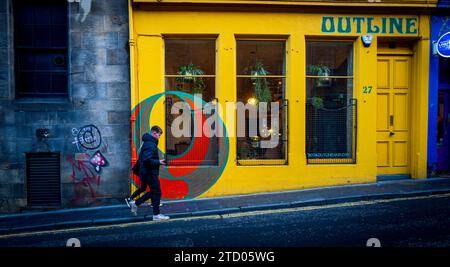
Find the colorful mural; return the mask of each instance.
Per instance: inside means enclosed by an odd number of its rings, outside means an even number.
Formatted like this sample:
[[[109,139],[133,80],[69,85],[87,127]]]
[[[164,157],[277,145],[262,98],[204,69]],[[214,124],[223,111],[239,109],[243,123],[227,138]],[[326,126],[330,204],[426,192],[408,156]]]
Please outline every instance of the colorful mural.
[[[171,167],[171,162],[181,161],[192,156],[191,154],[195,153],[197,158],[207,158],[208,153],[212,153],[210,138],[210,133],[206,132],[200,135],[199,130],[205,127],[197,127],[199,123],[203,124],[206,120],[204,112],[195,112],[194,125],[194,136],[202,136],[193,139],[186,152],[175,157],[166,156],[164,152],[159,149],[160,158],[166,158],[169,167],[161,167],[160,172],[160,177],[163,199],[189,199],[197,197],[205,192],[217,182],[221,175],[225,167],[229,154],[229,142],[224,123],[219,116],[218,121],[223,130],[223,137],[219,137],[219,153],[217,166],[202,166],[200,159],[194,166],[177,166]],[[167,95],[175,95],[188,105],[191,110],[196,110],[201,106],[208,104],[200,98],[191,94],[177,91],[167,91],[167,92],[154,95],[146,99],[137,105],[132,112],[132,116],[136,118],[136,122],[132,122],[132,145],[137,152],[140,145],[142,134],[150,131],[152,124],[150,120],[153,108],[158,99]],[[131,183],[139,188],[140,181],[138,177],[133,176]]]

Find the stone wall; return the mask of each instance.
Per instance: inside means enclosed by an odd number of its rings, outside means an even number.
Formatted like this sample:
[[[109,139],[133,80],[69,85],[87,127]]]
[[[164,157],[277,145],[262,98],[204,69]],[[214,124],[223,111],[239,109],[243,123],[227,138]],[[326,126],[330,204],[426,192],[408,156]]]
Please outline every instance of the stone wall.
[[[0,185],[0,212],[17,212],[27,207],[27,195],[25,155],[29,152],[59,152],[61,156],[62,208],[71,207],[80,207],[115,203],[124,197],[129,191],[128,179],[130,174],[130,93],[128,31],[128,7],[127,0],[93,0],[86,16],[78,2],[68,3],[69,43],[68,53],[69,67],[68,81],[69,85],[69,97],[65,99],[15,99],[13,34],[11,7],[11,0],[0,0]],[[101,167],[98,173],[88,161],[98,150],[107,161],[108,165]],[[91,130],[86,125],[94,125],[97,148],[86,140],[87,136],[81,133]],[[48,129],[50,136],[45,139],[37,139],[36,130],[41,128]]]

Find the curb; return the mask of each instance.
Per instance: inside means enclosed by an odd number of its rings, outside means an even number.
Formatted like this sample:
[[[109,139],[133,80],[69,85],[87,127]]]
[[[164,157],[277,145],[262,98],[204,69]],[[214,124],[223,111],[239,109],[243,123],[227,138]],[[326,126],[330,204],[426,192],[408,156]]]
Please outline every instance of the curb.
[[[171,217],[169,218],[183,218],[192,217],[192,213],[191,212],[188,212],[184,213],[177,213],[169,214],[167,215]]]
[[[17,232],[39,231],[51,230],[54,229],[54,223],[50,224],[46,224],[34,225],[25,226],[15,227],[10,228],[10,232],[16,233]]]
[[[0,236],[3,235],[21,233],[26,233],[40,231],[61,230],[68,229],[72,229],[82,227],[100,226],[109,225],[116,225],[125,223],[129,223],[145,221],[145,216],[139,216],[137,217],[119,218],[101,219],[91,220],[71,221],[61,222],[46,224],[35,225],[15,227],[4,227],[0,228]]]
[[[145,219],[146,216],[137,216],[135,217],[117,218],[103,219],[99,219],[93,220],[93,226],[110,225],[127,223],[140,222],[145,221],[146,217]]]
[[[432,189],[434,190],[430,190],[432,191],[432,195],[444,194],[449,193],[450,193],[450,189]]]
[[[240,207],[240,210],[243,212],[258,211],[263,210],[280,209],[291,208],[291,203],[277,203],[273,204],[264,204],[258,205],[246,206]]]
[[[276,203],[256,205],[210,210],[190,212],[186,212],[166,214],[172,218],[188,218],[215,215],[222,215],[243,212],[247,212],[293,208],[305,207],[322,206],[336,204],[375,200],[391,199],[409,197],[413,197],[437,195],[446,194],[450,194],[450,188],[446,189],[438,189],[424,190],[412,192],[375,194],[369,195],[358,195],[345,197],[338,197],[327,199],[323,198],[319,198],[303,201],[297,201],[286,203]],[[115,218],[71,221],[36,225],[13,227],[0,227],[0,236],[3,235],[19,233],[25,233],[37,231],[56,230],[93,226],[116,225],[120,224],[137,222],[152,221],[152,214],[143,216],[120,218]]]
[[[324,198],[315,198],[317,199],[298,201],[291,202],[291,207],[294,208],[304,207],[313,206],[319,206],[326,205],[326,199]]]
[[[85,227],[92,226],[93,222],[92,220],[82,220],[78,221],[71,221],[54,223],[54,225],[53,225],[55,229],[62,229],[80,227]]]
[[[221,215],[235,213],[241,212],[241,208],[225,208],[223,209],[209,210],[192,212],[192,217],[196,217],[212,215]]]
[[[368,197],[367,195],[355,195],[357,196],[345,197],[339,197],[328,199],[324,202],[326,202],[326,205],[336,204],[340,204],[346,202],[352,202],[365,201],[369,198]]]
[[[71,213],[78,212],[93,211],[107,209],[112,209],[124,207],[127,205],[125,204],[121,204],[119,205],[110,205],[94,207],[80,208],[64,209],[60,210],[56,210],[37,212],[24,212],[24,213],[9,215],[11,214],[4,215],[0,215],[0,219],[7,218],[16,218],[34,216],[39,216],[45,214],[58,214]]]

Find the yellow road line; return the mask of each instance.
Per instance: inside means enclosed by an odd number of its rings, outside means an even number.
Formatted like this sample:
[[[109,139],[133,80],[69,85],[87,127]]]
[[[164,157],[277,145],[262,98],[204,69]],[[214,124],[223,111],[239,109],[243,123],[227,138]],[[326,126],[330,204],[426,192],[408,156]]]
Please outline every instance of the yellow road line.
[[[426,196],[410,197],[378,200],[362,201],[316,206],[289,208],[271,210],[253,211],[219,215],[213,215],[171,219],[166,221],[148,221],[113,225],[97,226],[92,226],[80,228],[76,228],[55,230],[50,230],[35,232],[11,234],[0,236],[0,239],[42,235],[48,234],[53,235],[78,232],[82,231],[110,229],[132,227],[130,226],[148,225],[160,223],[165,223],[177,221],[186,221],[212,219],[235,218],[270,214],[294,212],[336,208],[341,207],[348,207],[369,205],[386,203],[410,200],[414,200],[434,198],[441,198],[450,197],[450,193],[444,194]]]

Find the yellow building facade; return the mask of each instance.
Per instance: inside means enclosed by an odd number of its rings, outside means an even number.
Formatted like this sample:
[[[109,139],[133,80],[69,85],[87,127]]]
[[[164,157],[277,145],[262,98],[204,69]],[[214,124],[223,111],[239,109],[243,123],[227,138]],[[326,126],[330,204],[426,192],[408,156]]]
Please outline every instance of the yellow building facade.
[[[264,1],[164,0],[160,1],[130,0],[130,35],[133,159],[135,160],[140,137],[152,125],[160,125],[164,132],[159,145],[162,157],[170,154],[167,166],[161,167],[162,198],[169,199],[198,198],[292,190],[315,187],[374,182],[382,175],[402,175],[417,179],[426,178],[429,40],[429,16],[427,12],[436,5],[435,1]],[[168,115],[175,99],[182,100],[197,110],[199,103],[186,95],[168,96],[168,92],[177,91],[192,95],[197,90],[203,93],[204,101],[219,106],[216,110],[227,136],[219,138],[194,138],[182,140],[172,135],[170,125],[176,118]],[[236,103],[251,104],[265,99],[278,104],[279,132],[276,147],[262,148],[263,137],[253,135],[238,137],[238,111],[231,106]],[[139,181],[134,177],[133,190]],[[243,115],[244,121],[248,121],[250,115]]]

